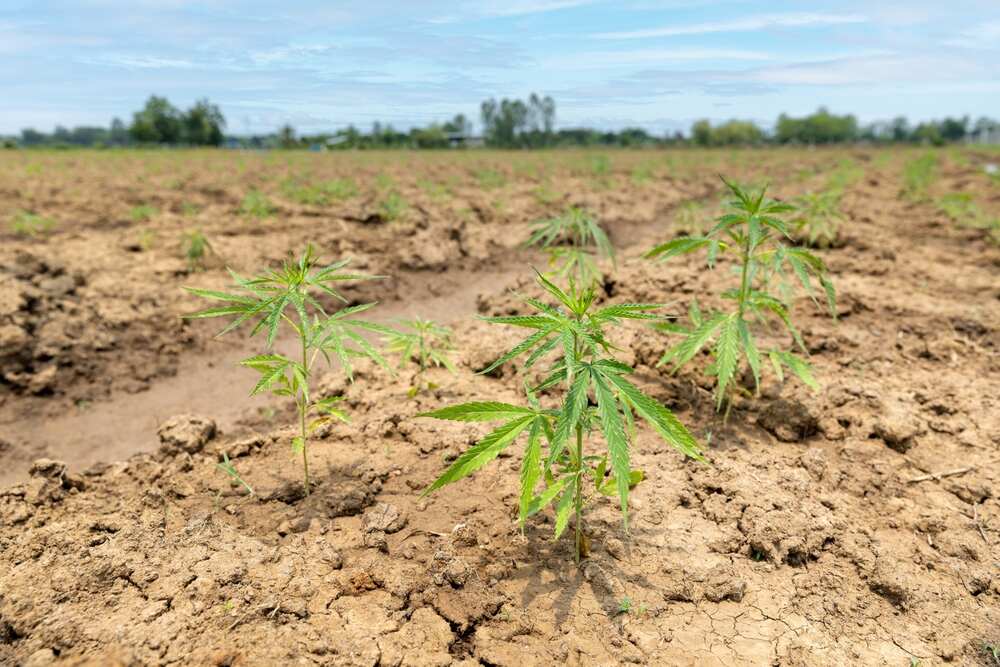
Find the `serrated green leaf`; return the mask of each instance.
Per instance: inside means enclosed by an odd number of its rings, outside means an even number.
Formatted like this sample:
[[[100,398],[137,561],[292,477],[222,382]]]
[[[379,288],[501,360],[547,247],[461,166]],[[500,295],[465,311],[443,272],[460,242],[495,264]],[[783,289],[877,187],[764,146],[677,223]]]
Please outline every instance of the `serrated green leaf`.
[[[493,431],[463,453],[442,475],[423,491],[422,496],[426,496],[444,486],[459,480],[471,474],[495,458],[519,436],[535,419],[534,414],[530,414],[516,418]]]
[[[628,482],[630,466],[629,444],[625,434],[617,400],[607,384],[602,374],[596,372],[593,376],[602,432],[608,445],[611,466],[615,476],[621,509],[626,533],[628,529],[628,498],[629,486]]]
[[[447,407],[432,411],[418,414],[417,417],[429,417],[439,419],[466,422],[478,422],[516,419],[530,415],[535,415],[536,411],[530,408],[499,402],[470,402]]]

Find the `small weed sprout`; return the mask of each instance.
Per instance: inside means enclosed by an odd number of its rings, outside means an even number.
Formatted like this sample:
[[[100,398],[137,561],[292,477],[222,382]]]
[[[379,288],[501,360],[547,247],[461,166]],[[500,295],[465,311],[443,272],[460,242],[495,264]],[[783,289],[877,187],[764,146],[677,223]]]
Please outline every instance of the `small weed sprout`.
[[[633,608],[633,603],[630,597],[624,596],[618,603],[618,614],[627,614],[631,612]]]
[[[184,233],[182,240],[182,248],[190,270],[193,271],[204,268],[204,263],[205,255],[210,252],[215,252],[207,238],[201,230],[196,229]]]
[[[583,526],[584,505],[600,495],[617,497],[626,532],[628,528],[628,498],[630,490],[643,479],[643,472],[632,468],[630,450],[636,414],[648,422],[666,442],[688,456],[702,461],[698,442],[667,408],[645,394],[626,377],[633,369],[613,357],[606,330],[620,325],[623,320],[657,320],[658,305],[633,303],[595,307],[596,292],[592,284],[581,290],[571,283],[567,292],[539,274],[536,280],[556,305],[525,297],[535,314],[485,318],[489,322],[525,328],[532,333],[480,373],[487,373],[526,354],[522,369],[526,371],[554,351],[559,356],[542,381],[527,391],[527,406],[489,401],[460,404],[425,413],[420,416],[464,422],[503,422],[500,426],[469,448],[422,494],[427,495],[478,470],[524,435],[528,435],[520,471],[519,522],[523,531],[526,519],[555,503],[555,539],[559,538],[568,526],[571,515],[575,516],[575,561],[589,553]],[[563,387],[561,405],[553,409],[540,406],[536,393]],[[585,443],[596,430],[601,433],[608,449],[600,454],[588,453]],[[539,484],[544,482],[542,492],[535,494]]]
[[[33,237],[46,234],[54,229],[56,225],[56,220],[27,211],[22,211],[15,215],[11,223],[11,231],[18,236]]]
[[[576,284],[585,285],[600,280],[603,276],[597,265],[597,260],[602,257],[615,263],[615,253],[614,248],[605,232],[593,217],[581,208],[572,207],[560,216],[535,222],[532,227],[532,231],[525,245],[540,247],[548,252],[552,276],[558,279],[572,279]]]
[[[282,323],[291,328],[298,340],[301,356],[295,360],[272,351],[245,359],[241,364],[260,373],[260,379],[250,392],[251,396],[267,391],[294,399],[299,419],[299,435],[293,439],[293,452],[302,456],[305,494],[310,494],[308,458],[308,437],[322,426],[336,420],[346,421],[346,414],[336,406],[342,397],[318,397],[313,387],[315,365],[320,355],[331,364],[331,356],[336,357],[349,380],[353,381],[351,358],[366,357],[388,368],[382,356],[361,334],[366,331],[384,334],[390,332],[387,328],[354,317],[376,305],[372,303],[344,307],[331,315],[318,300],[318,296],[326,295],[346,304],[347,300],[334,288],[338,283],[376,279],[380,276],[342,272],[350,260],[343,260],[324,266],[319,266],[311,246],[297,260],[286,260],[282,267],[248,279],[230,272],[236,284],[231,292],[186,288],[190,293],[224,304],[187,315],[186,318],[232,317],[231,321],[218,335],[223,335],[245,324],[253,324],[250,336],[265,332],[265,349],[272,350]]]
[[[247,217],[258,219],[268,218],[274,214],[274,206],[266,196],[258,190],[251,190],[245,196],[240,207],[240,214]]]
[[[766,189],[748,192],[724,180],[735,199],[730,204],[732,211],[720,217],[715,227],[704,237],[681,237],[655,247],[645,256],[664,259],[707,248],[709,266],[713,268],[720,252],[735,253],[740,279],[738,287],[725,290],[720,296],[734,304],[727,312],[702,313],[694,300],[689,309],[689,327],[672,322],[653,325],[659,330],[683,336],[682,340],[663,355],[659,364],[672,363],[675,371],[693,359],[701,349],[715,341],[710,350],[714,359],[707,372],[716,378],[717,410],[725,401],[727,415],[731,404],[729,400],[742,359],[746,360],[754,379],[755,389],[759,392],[763,353],[768,357],[779,382],[783,380],[783,367],[787,367],[814,391],[818,387],[807,360],[778,346],[762,353],[754,339],[751,324],[774,316],[781,322],[803,354],[807,354],[804,342],[790,319],[788,300],[771,295],[770,289],[774,283],[787,295],[791,290],[785,271],[790,270],[809,296],[815,300],[812,278],[816,278],[824,290],[831,315],[835,317],[835,293],[822,260],[804,249],[786,245],[780,238],[789,239],[789,225],[777,216],[795,210],[791,205],[765,198]]]
[[[218,463],[216,467],[225,473],[235,482],[243,486],[252,497],[256,494],[253,489],[239,474],[235,467],[231,462],[226,452],[223,452],[223,461]]]
[[[425,372],[432,367],[442,367],[454,374],[458,371],[448,356],[454,349],[451,339],[451,329],[418,317],[411,320],[400,322],[398,326],[402,330],[395,330],[385,335],[385,348],[387,353],[400,355],[399,369],[412,362],[418,367],[408,393],[411,398],[421,391],[424,387],[422,378]],[[429,382],[425,387],[431,391],[437,386]]]
[[[983,642],[983,649],[984,653],[991,657],[997,667],[1000,667],[1000,643],[988,642]]]
[[[150,205],[144,204],[132,208],[129,213],[129,216],[132,221],[138,223],[150,221],[153,218],[159,213],[158,209]]]
[[[912,202],[925,202],[929,200],[929,188],[935,180],[938,160],[934,154],[928,153],[920,157],[911,160],[904,164],[902,197]]]

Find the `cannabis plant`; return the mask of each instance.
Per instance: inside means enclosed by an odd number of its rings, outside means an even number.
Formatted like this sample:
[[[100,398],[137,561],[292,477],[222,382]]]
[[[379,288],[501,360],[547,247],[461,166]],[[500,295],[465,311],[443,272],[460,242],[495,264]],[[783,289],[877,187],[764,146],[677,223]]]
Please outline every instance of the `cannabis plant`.
[[[400,218],[406,212],[408,205],[405,199],[397,192],[393,190],[387,193],[378,204],[378,214],[385,222],[392,222]]]
[[[54,219],[26,211],[22,211],[15,215],[11,224],[11,229],[13,233],[19,236],[26,236],[33,237],[45,234],[51,231],[57,225]]]
[[[309,245],[300,258],[286,260],[281,267],[250,278],[244,278],[231,271],[234,282],[233,291],[227,292],[193,288],[185,288],[192,294],[224,304],[187,315],[186,318],[231,317],[231,321],[218,335],[222,335],[245,325],[253,325],[249,335],[264,334],[266,352],[243,360],[241,364],[258,372],[261,377],[250,392],[251,396],[267,391],[294,400],[299,419],[299,435],[293,439],[293,452],[302,456],[305,494],[310,492],[308,457],[308,437],[322,426],[335,420],[346,420],[346,414],[336,406],[342,397],[320,397],[314,389],[316,363],[321,355],[329,365],[333,357],[339,361],[341,370],[353,381],[351,358],[367,357],[387,368],[384,358],[363,336],[364,332],[389,333],[385,327],[355,317],[373,307],[374,303],[346,306],[331,314],[318,299],[327,296],[347,305],[347,300],[335,287],[338,283],[376,279],[380,276],[343,272],[350,260],[343,260],[320,267],[312,249]],[[282,327],[289,327],[297,338],[301,355],[296,359],[289,358],[272,350]]]
[[[182,248],[190,270],[193,271],[204,267],[204,258],[206,253],[214,251],[209,241],[202,231],[196,229],[184,233],[182,240]]]
[[[673,219],[673,228],[676,233],[691,236],[699,235],[703,234],[710,218],[705,212],[703,205],[697,201],[692,200],[682,203],[679,207]]]
[[[412,397],[419,393],[423,387],[423,374],[432,367],[444,367],[453,374],[457,370],[447,355],[454,349],[451,339],[451,329],[418,317],[411,320],[398,323],[401,330],[393,330],[385,336],[385,346],[387,352],[399,355],[399,370],[409,363],[413,363],[418,367],[408,394]],[[426,389],[435,389],[436,385],[428,383]]]
[[[935,179],[938,159],[934,154],[928,153],[920,157],[911,160],[904,164],[902,197],[914,202],[926,202],[929,197],[929,188]]]
[[[985,231],[988,238],[995,243],[1000,243],[1000,219],[989,215],[980,207],[971,194],[967,193],[956,192],[944,195],[937,202],[938,208],[951,220],[961,226]]]
[[[719,253],[733,254],[738,269],[739,285],[722,292],[720,297],[733,305],[725,310],[702,313],[695,300],[689,308],[689,326],[671,322],[657,324],[656,329],[682,336],[682,340],[663,355],[659,364],[672,363],[675,371],[693,359],[703,347],[709,346],[713,357],[708,373],[715,377],[717,410],[726,402],[728,412],[739,369],[744,359],[753,376],[755,389],[759,391],[764,355],[768,358],[779,381],[783,381],[783,367],[787,368],[811,388],[817,388],[809,363],[802,357],[780,346],[761,351],[754,336],[754,326],[774,317],[784,327],[803,354],[807,354],[804,343],[790,316],[791,274],[810,296],[814,296],[813,279],[817,280],[825,293],[831,315],[835,317],[835,294],[823,261],[806,250],[785,244],[790,237],[790,225],[779,217],[794,210],[791,205],[766,198],[766,188],[748,192],[723,179],[735,199],[729,204],[731,212],[721,216],[712,230],[704,237],[682,237],[657,246],[647,253],[647,257],[664,259],[702,249],[707,249],[709,266],[714,267]]]
[[[130,219],[134,222],[147,222],[156,216],[159,212],[157,208],[147,204],[143,204],[134,207],[130,210],[129,215]]]
[[[828,248],[835,242],[839,235],[840,223],[845,219],[840,209],[841,192],[833,189],[816,192],[809,192],[798,197],[795,201],[796,213],[791,221],[795,228],[797,237],[811,247]]]
[[[599,281],[603,275],[596,264],[599,256],[615,262],[615,251],[606,233],[590,214],[578,207],[570,207],[566,212],[557,217],[538,221],[533,224],[531,234],[524,245],[540,247],[548,252],[552,276],[558,279],[571,279],[577,284],[583,285]]]
[[[264,193],[257,190],[252,190],[247,193],[242,202],[240,208],[240,213],[245,216],[257,219],[263,219],[269,217],[274,214],[274,206]]]
[[[632,468],[630,450],[635,414],[647,421],[666,442],[688,456],[701,460],[698,442],[667,408],[647,395],[626,377],[634,370],[616,359],[606,330],[619,326],[623,320],[656,320],[657,304],[632,303],[597,307],[595,286],[561,288],[540,274],[536,279],[553,303],[525,297],[534,314],[485,318],[490,322],[525,328],[532,333],[481,372],[484,374],[525,355],[522,370],[526,371],[554,352],[557,358],[538,385],[527,388],[526,406],[490,401],[464,403],[429,412],[420,416],[465,422],[502,422],[499,426],[472,446],[423,492],[425,496],[482,468],[525,434],[526,442],[520,470],[519,519],[522,531],[527,518],[555,503],[555,538],[566,530],[572,514],[575,518],[575,557],[577,561],[588,552],[583,525],[584,506],[600,495],[616,496],[627,532],[629,491],[644,478],[642,472]],[[558,408],[544,408],[536,396],[545,389],[563,393]],[[588,446],[597,431],[602,436],[607,449],[599,453],[591,452]]]

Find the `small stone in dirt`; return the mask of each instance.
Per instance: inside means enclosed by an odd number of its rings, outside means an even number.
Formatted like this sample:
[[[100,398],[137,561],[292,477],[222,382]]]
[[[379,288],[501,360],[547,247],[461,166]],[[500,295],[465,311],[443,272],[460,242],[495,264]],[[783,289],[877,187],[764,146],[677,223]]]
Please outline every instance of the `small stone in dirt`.
[[[817,433],[819,424],[818,420],[802,402],[792,399],[783,399],[779,398],[769,403],[758,416],[757,423],[781,441],[786,442],[799,442]]]
[[[29,470],[29,476],[60,480],[66,475],[67,465],[63,462],[45,458],[39,458],[34,461]]]
[[[344,561],[342,554],[334,549],[330,548],[325,550],[322,556],[322,561],[332,568],[330,569],[338,570],[343,567]]]
[[[896,608],[904,611],[908,608],[910,599],[909,593],[904,587],[900,576],[889,568],[882,568],[875,572],[869,580],[869,589],[885,599]]]
[[[893,404],[888,407],[885,413],[873,425],[873,435],[883,440],[889,448],[904,454],[915,445],[915,439],[922,431],[920,422],[915,415],[901,406]]]
[[[50,648],[44,648],[38,650],[33,653],[22,663],[23,667],[46,667],[56,662],[56,658],[55,653]]]
[[[374,502],[374,498],[367,484],[359,480],[349,479],[336,482],[324,488],[324,504],[328,518],[334,518],[357,515]]]
[[[463,560],[458,558],[453,558],[447,563],[443,572],[444,578],[454,587],[459,588],[465,585],[471,575],[471,570]]]
[[[458,523],[453,529],[451,535],[452,542],[457,546],[476,546],[478,543],[478,537],[475,531],[466,523]]]
[[[207,442],[213,438],[216,432],[216,423],[207,417],[185,414],[172,417],[158,427],[157,434],[161,443],[161,452],[172,455],[180,452],[193,453],[200,452]]]
[[[382,552],[387,553],[388,551],[388,543],[386,533],[381,530],[373,530],[364,532],[363,540],[365,547],[374,548]]]
[[[730,573],[723,571],[719,571],[712,574],[706,584],[704,592],[704,598],[712,602],[720,602],[724,600],[731,600],[735,602],[740,602],[745,594],[747,583],[742,579],[734,576]]]
[[[380,503],[364,515],[363,529],[365,533],[380,531],[389,534],[397,532],[403,528],[407,522],[407,517],[405,513],[394,505],[387,503]]]
[[[614,537],[609,537],[604,542],[605,550],[615,559],[620,561],[626,559],[626,551],[623,543],[621,540]]]

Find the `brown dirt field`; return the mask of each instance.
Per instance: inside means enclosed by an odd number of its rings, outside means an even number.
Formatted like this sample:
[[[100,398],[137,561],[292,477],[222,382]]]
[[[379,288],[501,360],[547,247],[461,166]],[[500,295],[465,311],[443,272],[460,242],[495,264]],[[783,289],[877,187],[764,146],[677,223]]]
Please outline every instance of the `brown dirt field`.
[[[991,215],[1000,215],[1000,187],[981,171],[1000,154],[942,150],[930,201],[912,204],[900,198],[902,165],[916,150],[773,150],[731,152],[645,151],[596,153],[452,153],[0,152],[0,457],[0,664],[413,665],[993,665],[1000,634],[1000,250],[982,231],[955,225],[932,202],[945,192],[970,192]],[[774,184],[774,195],[789,198],[815,187],[846,157],[864,170],[846,194],[840,239],[822,254],[840,292],[837,322],[804,299],[795,311],[823,389],[815,394],[794,380],[766,384],[759,398],[741,399],[723,424],[699,364],[672,375],[655,364],[669,340],[655,331],[631,326],[618,341],[642,388],[672,409],[708,446],[709,465],[686,461],[641,427],[632,454],[648,478],[634,490],[630,535],[611,502],[597,503],[586,519],[593,554],[577,567],[570,540],[551,541],[551,515],[535,517],[522,536],[516,525],[518,448],[464,481],[423,500],[419,494],[484,428],[415,418],[416,413],[463,400],[517,400],[522,380],[509,367],[492,377],[475,374],[515,339],[512,330],[476,321],[475,315],[518,312],[511,290],[532,291],[529,266],[545,259],[519,247],[531,222],[576,203],[594,211],[621,252],[604,285],[602,299],[671,303],[679,312],[729,279],[726,265],[708,273],[700,255],[653,264],[640,254],[678,231],[670,223],[681,204],[697,200],[712,210],[722,194],[716,173]],[[355,267],[391,278],[348,290],[350,299],[379,299],[379,321],[419,315],[450,325],[456,331],[458,375],[433,371],[438,389],[407,398],[408,380],[365,365],[353,386],[330,373],[323,391],[346,394],[352,422],[327,429],[310,450],[317,490],[303,498],[290,408],[273,399],[245,397],[255,375],[235,362],[261,349],[257,340],[213,338],[215,324],[179,319],[199,305],[180,286],[223,287],[225,264],[249,274],[312,241],[326,260],[352,255]],[[358,191],[342,199],[310,203],[294,186],[350,178]],[[201,228],[215,250],[201,270],[189,266],[179,245],[183,231]],[[22,210],[53,218],[54,229],[33,237],[15,234],[7,224]],[[258,494],[250,498],[214,467],[225,451]],[[275,213],[259,220],[239,211],[251,188],[265,193]],[[406,203],[393,221],[384,204],[393,191]],[[134,210],[143,204],[157,209],[147,221]]]

